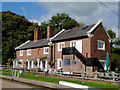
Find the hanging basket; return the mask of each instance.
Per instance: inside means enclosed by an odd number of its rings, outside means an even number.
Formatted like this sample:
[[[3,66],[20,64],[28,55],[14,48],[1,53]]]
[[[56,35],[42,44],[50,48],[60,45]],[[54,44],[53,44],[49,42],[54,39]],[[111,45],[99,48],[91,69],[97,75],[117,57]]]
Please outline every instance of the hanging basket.
[[[48,57],[42,57],[38,60],[42,61],[46,58]]]

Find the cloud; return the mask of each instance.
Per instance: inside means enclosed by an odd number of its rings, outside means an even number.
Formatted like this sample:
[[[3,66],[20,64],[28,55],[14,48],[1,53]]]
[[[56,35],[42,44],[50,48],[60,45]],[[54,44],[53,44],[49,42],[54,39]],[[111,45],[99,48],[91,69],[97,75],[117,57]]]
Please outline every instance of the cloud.
[[[38,2],[37,5],[39,5],[43,7],[47,10],[48,13],[45,15],[40,16],[38,20],[34,20],[34,19],[32,20],[38,22],[40,26],[40,24],[41,22],[49,20],[52,16],[57,14],[58,13],[66,13],[68,14],[73,18],[79,22],[82,22],[86,24],[87,25],[97,23],[97,21],[102,20],[103,24],[107,29],[111,29],[112,28],[117,34],[118,32],[117,33],[118,28],[117,30],[118,24],[118,16],[116,15],[107,8],[100,4],[101,3],[95,2],[72,2],[74,3],[68,2],[58,2],[60,3],[56,2]],[[116,13],[118,10],[118,3],[108,2],[110,3],[103,3],[106,5],[111,9],[115,11]]]
[[[37,19],[30,19],[29,21],[34,23],[38,23],[38,25],[41,25],[40,21]]]

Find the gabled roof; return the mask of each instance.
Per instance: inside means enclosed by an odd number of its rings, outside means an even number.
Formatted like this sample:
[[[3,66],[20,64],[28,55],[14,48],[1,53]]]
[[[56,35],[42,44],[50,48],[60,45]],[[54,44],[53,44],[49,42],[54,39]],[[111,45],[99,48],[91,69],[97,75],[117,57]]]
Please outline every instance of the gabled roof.
[[[38,47],[47,46],[48,46],[49,40],[47,39],[41,39],[37,41],[30,41],[26,43],[21,46],[16,48],[16,50],[29,49]]]
[[[16,48],[14,49],[17,50],[28,49],[40,47],[47,46],[49,46],[50,42],[53,41],[51,42],[58,41],[59,41],[71,39],[83,37],[85,36],[86,37],[91,37],[89,36],[93,34],[92,33],[95,29],[96,31],[96,28],[103,22],[99,21],[98,22],[98,23],[83,27],[76,28],[67,30],[64,30],[64,29],[59,32],[59,33],[52,37],[48,40],[49,39],[41,39],[37,41],[32,41],[28,40],[28,41],[22,44]],[[108,37],[109,37],[109,36],[107,33]]]
[[[76,28],[67,30],[65,30],[57,36],[50,41],[56,41],[69,39],[74,38],[85,36],[89,35],[88,34],[87,32],[90,30],[91,30],[91,28],[96,24],[93,24],[88,26]]]

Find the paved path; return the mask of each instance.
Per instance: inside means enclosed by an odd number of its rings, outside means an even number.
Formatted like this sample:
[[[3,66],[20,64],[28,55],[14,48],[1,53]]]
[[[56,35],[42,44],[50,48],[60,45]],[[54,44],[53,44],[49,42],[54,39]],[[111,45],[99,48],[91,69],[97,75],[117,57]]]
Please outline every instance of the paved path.
[[[27,79],[15,77],[14,80],[17,81],[30,84],[41,86],[51,88],[57,89],[58,87],[58,89],[61,88],[71,88],[67,86],[66,86],[53,83],[51,83],[40,81]],[[10,76],[0,75],[0,78],[3,78],[12,80],[12,77]]]
[[[0,85],[0,87],[5,88],[32,88],[32,87],[24,85],[19,84],[11,81],[0,79],[0,83],[3,83],[1,84]]]

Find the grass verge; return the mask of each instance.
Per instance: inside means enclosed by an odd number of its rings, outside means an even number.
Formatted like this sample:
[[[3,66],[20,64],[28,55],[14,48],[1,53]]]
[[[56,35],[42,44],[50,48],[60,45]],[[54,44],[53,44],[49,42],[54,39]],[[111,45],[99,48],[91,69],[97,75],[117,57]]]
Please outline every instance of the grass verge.
[[[28,73],[24,72],[21,76],[20,74],[20,78],[23,78],[37,80],[47,82],[53,83],[57,83],[58,85],[59,81],[64,81],[78,84],[82,85],[83,81],[72,80],[64,79],[54,78],[50,77],[38,76],[37,79],[35,73]],[[107,83],[106,84],[94,82],[90,82],[84,81],[84,83],[87,87],[88,86],[101,89],[109,90],[114,88],[114,90],[118,89],[117,90],[119,89],[119,86],[118,85],[114,85]],[[3,73],[1,74],[5,75],[12,76],[10,75],[11,71],[6,71],[9,73]]]

